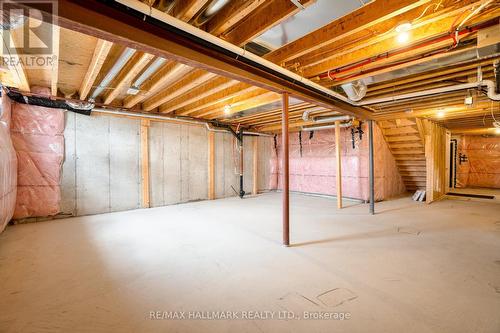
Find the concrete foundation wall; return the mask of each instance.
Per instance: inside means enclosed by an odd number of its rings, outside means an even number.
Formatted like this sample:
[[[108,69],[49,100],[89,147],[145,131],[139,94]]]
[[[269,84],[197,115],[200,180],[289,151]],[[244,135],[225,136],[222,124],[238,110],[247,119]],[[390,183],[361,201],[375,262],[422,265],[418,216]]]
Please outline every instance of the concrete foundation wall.
[[[102,116],[86,116],[65,112],[65,156],[61,188],[62,195],[61,212],[78,216],[141,208],[140,120],[136,119]],[[149,134],[150,182],[150,203],[154,207],[207,199],[208,195],[208,131],[202,126],[156,122],[151,122]],[[239,189],[239,176],[235,167],[238,156],[232,134],[215,133],[215,166],[216,198],[232,197]],[[268,163],[271,152],[269,142],[270,138],[244,137],[244,191],[251,193],[253,185],[253,140],[259,140],[259,191],[268,189]]]
[[[86,215],[140,208],[140,120],[102,116],[94,116],[90,117],[66,112],[65,143],[65,160],[63,164],[63,174],[61,188],[62,196],[61,207],[62,213],[77,215]]]

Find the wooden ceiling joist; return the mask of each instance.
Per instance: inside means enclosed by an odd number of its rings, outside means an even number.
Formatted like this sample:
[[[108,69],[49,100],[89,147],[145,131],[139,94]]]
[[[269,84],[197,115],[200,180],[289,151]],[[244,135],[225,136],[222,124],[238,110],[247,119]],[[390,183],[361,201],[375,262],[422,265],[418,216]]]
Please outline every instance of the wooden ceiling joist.
[[[282,22],[301,10],[291,1],[273,0],[266,0],[264,4],[259,7],[243,19],[235,26],[222,34],[223,39],[233,44],[240,46],[260,35],[272,27]],[[317,0],[300,0],[300,2],[305,8]]]
[[[108,54],[111,49],[112,43],[104,40],[98,39],[94,52],[92,60],[83,80],[79,91],[80,99],[85,100],[93,86],[96,79],[105,61]]]
[[[119,94],[123,92],[129,86],[131,82],[150,62],[154,57],[152,54],[143,53],[138,55],[127,64],[120,73],[118,77],[114,86],[107,95],[104,100],[104,104],[111,104]]]
[[[182,35],[173,34],[147,20],[137,17],[96,0],[75,0],[59,2],[59,22],[61,26],[79,31],[120,44],[132,46],[139,51],[145,52],[172,59],[185,64],[209,70],[213,73],[258,86],[276,93],[288,92],[294,97],[329,107],[334,107],[344,113],[355,115],[361,118],[370,118],[370,113],[362,108],[354,107],[346,103],[302,87],[293,82],[270,74],[248,64],[244,64],[237,59],[229,58],[225,55],[196,43]],[[154,11],[157,18],[167,14],[157,11],[142,3],[132,1],[126,4],[146,13]],[[169,100],[169,97],[156,98],[157,105],[152,107],[155,103],[146,101],[150,110]],[[36,3],[30,6],[36,7]],[[43,11],[43,7],[38,9]]]
[[[393,17],[419,6],[430,2],[431,0],[379,0],[371,2],[317,30],[273,52],[269,55],[268,59],[276,63],[280,63],[318,49],[323,46],[328,44],[335,43],[338,39],[368,28],[391,17]]]

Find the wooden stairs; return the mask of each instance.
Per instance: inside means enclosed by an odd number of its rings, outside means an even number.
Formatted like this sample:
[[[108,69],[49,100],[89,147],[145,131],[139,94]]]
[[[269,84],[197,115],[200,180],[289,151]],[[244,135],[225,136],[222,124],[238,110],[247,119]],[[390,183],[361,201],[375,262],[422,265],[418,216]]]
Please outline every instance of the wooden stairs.
[[[421,120],[417,118],[409,118],[407,119],[401,119],[380,121],[379,125],[382,130],[383,134],[396,161],[397,166],[405,184],[407,191],[414,191],[418,189],[426,190],[426,166],[424,132],[423,126]]]

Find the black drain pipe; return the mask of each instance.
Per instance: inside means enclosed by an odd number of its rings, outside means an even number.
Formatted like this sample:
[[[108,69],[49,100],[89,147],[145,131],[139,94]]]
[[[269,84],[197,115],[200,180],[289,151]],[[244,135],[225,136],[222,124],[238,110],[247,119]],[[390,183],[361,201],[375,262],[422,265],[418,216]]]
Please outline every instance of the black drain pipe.
[[[239,198],[243,198],[245,194],[245,192],[243,188],[243,176],[244,166],[244,162],[243,157],[244,159],[243,148],[243,138],[244,134],[242,129],[238,133],[237,139],[240,152],[240,171],[239,175],[240,179],[240,183]]]

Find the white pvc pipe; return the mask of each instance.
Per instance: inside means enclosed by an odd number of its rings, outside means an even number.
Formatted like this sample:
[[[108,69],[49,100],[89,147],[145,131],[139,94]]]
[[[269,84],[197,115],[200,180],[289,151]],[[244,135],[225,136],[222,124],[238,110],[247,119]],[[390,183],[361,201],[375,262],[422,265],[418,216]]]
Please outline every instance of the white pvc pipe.
[[[495,83],[491,81],[487,80],[482,80],[482,81],[470,83],[460,84],[452,86],[438,88],[399,95],[365,100],[358,102],[352,102],[350,103],[356,106],[361,106],[395,101],[431,95],[468,89],[477,88],[484,86],[487,88],[487,97],[491,99],[496,101],[500,100],[500,94],[495,93]]]
[[[125,116],[140,118],[144,118],[157,120],[188,123],[191,124],[204,125],[208,131],[215,132],[221,132],[230,133],[230,131],[226,129],[220,129],[211,127],[209,122],[203,121],[201,120],[177,118],[159,115],[142,113],[125,111],[117,109],[103,108],[94,108],[92,111],[97,113],[110,114]],[[247,131],[243,131],[243,134],[263,136],[270,136],[272,135],[262,133]]]
[[[302,131],[314,131],[328,129],[332,129],[336,128],[336,125],[324,125],[320,126],[316,126],[306,127],[302,127]],[[345,123],[341,123],[339,126],[342,128],[344,128],[352,126],[352,122],[347,122]]]

